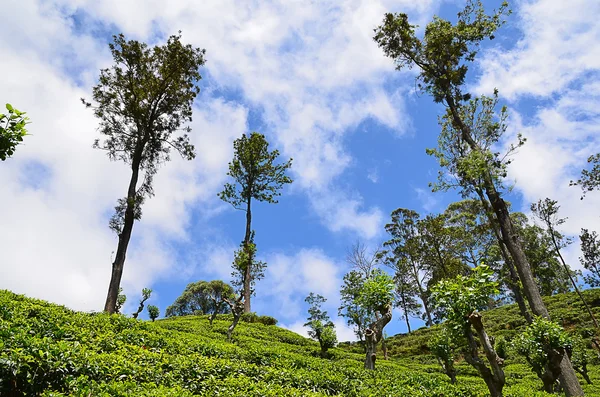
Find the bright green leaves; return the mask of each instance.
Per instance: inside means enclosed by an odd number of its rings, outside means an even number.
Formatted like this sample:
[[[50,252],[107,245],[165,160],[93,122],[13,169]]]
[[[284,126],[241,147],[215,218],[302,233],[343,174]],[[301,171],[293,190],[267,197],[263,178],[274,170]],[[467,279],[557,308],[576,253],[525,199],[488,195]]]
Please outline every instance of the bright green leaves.
[[[276,197],[280,195],[280,191],[284,185],[292,183],[292,179],[286,175],[286,171],[291,167],[292,159],[279,165],[275,163],[280,154],[278,150],[269,151],[269,144],[264,135],[254,132],[249,135],[244,134],[234,141],[234,158],[229,164],[228,175],[233,178],[234,182],[225,184],[223,191],[217,194],[222,200],[231,204],[235,207],[246,210],[250,199],[254,199],[271,203],[277,203]]]
[[[13,155],[17,145],[23,141],[23,137],[27,135],[27,131],[25,127],[29,122],[29,118],[23,115],[27,114],[14,108],[9,104],[7,102],[6,107],[8,114],[0,114],[0,160],[4,161]]]
[[[491,298],[499,293],[497,282],[493,280],[493,271],[487,266],[481,265],[473,269],[469,276],[458,276],[454,279],[448,279],[442,280],[432,288],[432,300],[435,306],[444,313],[444,317],[450,322],[453,329],[458,330],[462,329],[467,324],[468,318],[474,311],[480,311],[486,309],[489,305]]]
[[[394,291],[395,285],[392,277],[380,269],[375,269],[367,280],[363,284],[357,297],[356,302],[361,306],[372,312],[378,311],[382,314],[387,307],[393,303],[394,297]]]

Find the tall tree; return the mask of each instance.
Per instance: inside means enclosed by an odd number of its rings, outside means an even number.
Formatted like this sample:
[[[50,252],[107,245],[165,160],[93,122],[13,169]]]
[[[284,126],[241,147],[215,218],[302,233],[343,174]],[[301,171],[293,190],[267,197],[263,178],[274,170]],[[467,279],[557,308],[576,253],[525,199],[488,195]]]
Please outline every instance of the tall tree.
[[[571,181],[570,184],[572,186],[580,186],[582,190],[582,195],[581,199],[585,198],[586,193],[591,191],[600,189],[600,153],[596,154],[588,157],[587,162],[591,165],[591,169],[587,170],[585,169],[581,171],[581,178],[576,181]]]
[[[415,211],[402,208],[398,208],[391,213],[391,222],[385,225],[385,228],[391,238],[384,243],[385,250],[381,254],[386,256],[385,263],[390,263],[394,265],[401,263],[407,266],[402,266],[401,271],[405,272],[408,271],[409,275],[403,275],[402,277],[410,277],[423,306],[425,313],[427,325],[432,325],[433,323],[429,302],[429,296],[426,289],[426,285],[430,275],[430,270],[422,261],[422,240],[420,239],[418,227],[419,214]]]
[[[464,86],[469,64],[475,60],[481,42],[485,39],[493,39],[495,31],[504,23],[504,17],[509,13],[507,3],[503,3],[497,12],[487,16],[481,1],[468,0],[456,23],[436,17],[425,27],[423,39],[417,37],[415,25],[410,24],[407,14],[386,14],[382,25],[376,28],[374,38],[386,55],[394,59],[398,69],[416,66],[418,70],[419,86],[431,95],[435,103],[443,103],[446,107],[446,112],[442,119],[442,132],[439,139],[439,148],[429,153],[436,154],[443,168],[454,167],[461,188],[477,186],[481,188],[490,204],[505,244],[518,274],[531,309],[534,314],[548,318],[548,313],[535,282],[528,261],[511,220],[507,203],[503,199],[502,179],[506,177],[506,160],[492,149],[506,130],[506,111],[504,107],[498,114],[495,109],[495,98],[471,98],[471,94],[465,91]],[[561,383],[568,396],[581,396],[583,392],[569,359],[565,356],[561,365]],[[456,163],[450,164],[446,156],[447,152],[458,153]]]
[[[145,199],[154,195],[153,179],[160,165],[170,159],[169,155],[172,149],[188,160],[195,158],[194,149],[187,134],[192,130],[189,126],[184,128],[185,134],[174,136],[184,124],[192,120],[192,104],[199,91],[197,83],[201,78],[199,69],[204,63],[204,50],[180,43],[181,34],[171,36],[165,45],[150,48],[144,43],[127,39],[120,33],[109,46],[115,63],[112,67],[100,71],[99,83],[93,88],[94,114],[100,121],[99,132],[106,137],[102,142],[97,138],[93,147],[105,150],[110,160],[125,162],[132,169],[126,196],[119,200],[109,226],[118,236],[118,247],[112,267],[111,277],[104,309],[108,313],[114,313],[128,246],[135,221],[141,219],[142,213],[141,207]],[[88,107],[93,106],[82,98],[82,102]]]
[[[279,155],[279,150],[269,151],[269,144],[263,134],[253,132],[248,136],[244,134],[234,141],[234,158],[229,164],[228,175],[235,181],[231,183],[226,183],[223,191],[219,193],[219,197],[230,204],[235,208],[246,212],[246,221],[245,236],[243,242],[247,252],[248,263],[239,263],[239,270],[242,275],[244,302],[244,312],[251,312],[252,281],[258,276],[252,272],[254,254],[248,245],[253,244],[252,215],[252,199],[269,203],[278,203],[276,197],[280,196],[280,191],[284,185],[292,183],[292,179],[286,175],[286,171],[291,167],[292,159],[282,164],[275,163]]]
[[[0,160],[4,161],[8,158],[12,156],[17,145],[23,141],[23,137],[27,135],[27,131],[25,127],[29,122],[29,118],[24,115],[27,114],[14,108],[9,104],[7,102],[6,107],[8,114],[4,114],[0,113]]]
[[[560,208],[557,201],[547,198],[536,203],[531,204],[531,209],[534,215],[544,224],[547,234],[552,242],[553,247],[562,264],[566,274],[567,274],[572,285],[585,307],[593,322],[596,329],[600,328],[599,327],[595,317],[589,306],[585,300],[572,275],[573,272],[565,261],[560,250],[572,242],[556,229],[566,222],[566,218],[558,218],[558,212]]]
[[[590,231],[587,229],[582,229],[580,236],[580,245],[583,256],[579,258],[582,266],[590,273],[584,277],[585,281],[592,287],[600,287],[600,239],[598,235],[595,231]]]

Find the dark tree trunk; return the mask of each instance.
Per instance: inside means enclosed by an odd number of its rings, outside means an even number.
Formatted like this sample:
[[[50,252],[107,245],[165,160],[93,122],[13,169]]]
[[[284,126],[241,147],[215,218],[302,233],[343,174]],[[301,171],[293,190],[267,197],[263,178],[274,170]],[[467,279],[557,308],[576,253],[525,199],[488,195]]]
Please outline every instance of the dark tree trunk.
[[[232,336],[233,332],[239,321],[241,317],[244,312],[244,303],[242,302],[243,296],[242,294],[237,300],[231,301],[227,299],[223,300],[230,306],[231,312],[233,316],[233,320],[232,324],[228,327],[227,334],[227,339],[230,343],[232,340]]]
[[[474,311],[469,317],[469,322],[475,330],[477,334],[491,368],[491,374],[487,373],[492,377],[485,383],[493,383],[493,388],[497,396],[501,396],[503,387],[505,383],[505,375],[502,366],[504,360],[498,356],[486,332],[482,323],[481,315]],[[490,392],[494,397],[494,392],[490,388]]]
[[[252,219],[251,208],[251,197],[249,197],[247,201],[246,220],[246,227],[244,243],[246,247],[248,256],[248,262],[244,270],[243,279],[244,312],[245,313],[249,313],[251,310],[251,276],[252,278],[251,270],[253,259],[251,252],[248,248],[249,243],[250,245],[251,233],[251,223]]]
[[[409,322],[409,318],[406,301],[406,300],[403,293],[401,296],[401,304],[403,311],[408,333],[412,332],[411,331],[410,323]]]
[[[481,189],[475,189],[486,212],[489,221],[497,241],[500,248],[501,254],[508,269],[510,277],[507,283],[512,293],[521,313],[529,324],[533,321],[532,317],[524,301],[519,284],[519,278],[509,253],[504,243],[498,223],[490,206]]]
[[[143,311],[145,300],[146,302],[146,299],[142,299],[140,302],[139,306],[137,310],[132,316],[135,319],[137,319],[138,315]]]
[[[531,309],[534,314],[549,319],[549,314],[533,277],[529,263],[519,241],[518,236],[511,221],[507,205],[500,195],[489,172],[484,172],[482,176],[484,190],[498,221],[499,226],[503,240],[512,258]],[[561,363],[561,382],[567,397],[584,395],[583,391],[568,357],[565,355]],[[452,115],[454,124],[461,132],[462,139],[469,145],[470,149],[479,153],[481,149],[473,139],[469,128],[463,121],[451,95],[446,95],[446,101]]]
[[[112,270],[110,283],[105,304],[104,311],[110,314],[115,313],[117,301],[127,250],[131,235],[135,218],[135,210],[137,191],[137,184],[139,177],[140,167],[143,149],[143,144],[139,143],[134,154],[132,165],[132,174],[127,195],[127,202],[125,211],[123,228],[118,238],[118,245],[115,259],[112,265]]]
[[[587,365],[583,365],[583,367],[581,368],[575,368],[576,371],[581,374],[588,384],[592,384],[592,382],[590,378],[589,377],[588,372]]]
[[[385,312],[382,316],[372,323],[369,326],[365,331],[366,356],[365,361],[365,369],[375,369],[376,353],[377,343],[382,339],[383,329],[392,319],[392,306],[390,305],[385,308]]]
[[[479,356],[477,342],[471,330],[471,325],[468,325],[465,329],[465,334],[468,344],[468,350],[464,356],[465,360],[476,369],[477,369],[484,380],[492,397],[502,397],[502,390],[504,383],[504,375],[502,371],[502,378],[497,377],[487,366],[483,360]]]

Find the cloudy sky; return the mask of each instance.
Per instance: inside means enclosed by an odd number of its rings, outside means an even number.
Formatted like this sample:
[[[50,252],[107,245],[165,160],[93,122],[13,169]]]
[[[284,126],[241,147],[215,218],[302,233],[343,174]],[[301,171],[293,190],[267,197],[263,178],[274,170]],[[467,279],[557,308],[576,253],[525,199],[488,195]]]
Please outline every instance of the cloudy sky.
[[[326,308],[335,317],[347,248],[359,239],[373,248],[385,239],[383,227],[393,209],[403,206],[424,213],[441,211],[455,197],[451,194],[431,194],[427,186],[437,173],[437,163],[425,154],[425,148],[434,146],[439,129],[436,120],[441,111],[427,96],[415,91],[414,72],[397,72],[372,40],[373,31],[387,11],[405,11],[415,23],[423,25],[435,14],[452,19],[464,1],[410,0],[283,1],[189,0],[156,1],[152,0],[9,0],[2,3],[7,16],[0,25],[0,100],[27,112],[32,122],[29,136],[13,157],[0,165],[0,287],[84,310],[102,310],[110,273],[111,256],[118,243],[106,224],[117,199],[126,193],[128,170],[91,147],[98,123],[78,98],[89,98],[100,69],[112,63],[107,44],[116,33],[157,45],[181,29],[184,41],[206,49],[206,66],[202,69],[201,94],[195,102],[192,138],[198,157],[192,162],[175,159],[159,170],[155,185],[156,196],[145,204],[143,220],[135,225],[122,283],[132,308],[143,286],[154,288],[152,302],[164,310],[181,292],[188,282],[229,277],[232,254],[244,235],[244,214],[219,201],[216,195],[225,181],[234,138],[251,131],[263,132],[285,158],[293,157],[293,185],[285,190],[278,205],[256,204],[254,220],[259,256],[269,264],[265,279],[258,284],[253,310],[277,317],[282,325],[300,332],[307,312],[303,299],[311,290],[328,298]],[[512,2],[513,15],[494,41],[485,45],[468,83],[474,93],[490,93],[496,86],[511,112],[511,134],[521,132],[529,139],[513,162],[509,177],[516,183],[511,198],[517,209],[526,209],[531,202],[547,196],[558,200],[568,220],[563,231],[576,236],[582,226],[600,231],[600,194],[594,192],[581,202],[579,189],[568,186],[600,144],[600,2],[593,0],[534,0]],[[398,315],[386,329],[389,334],[406,331]],[[338,318],[340,340],[352,339],[352,333]],[[576,243],[567,252],[571,266],[578,267]]]

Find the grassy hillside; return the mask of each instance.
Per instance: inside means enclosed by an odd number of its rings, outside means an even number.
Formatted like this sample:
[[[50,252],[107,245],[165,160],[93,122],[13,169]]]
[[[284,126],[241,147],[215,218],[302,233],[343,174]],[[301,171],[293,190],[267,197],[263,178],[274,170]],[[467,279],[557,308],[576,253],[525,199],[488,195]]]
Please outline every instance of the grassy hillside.
[[[148,322],[130,319],[123,316],[74,312],[63,307],[0,290],[0,396],[9,396],[205,396],[411,396],[480,397],[487,395],[485,384],[470,369],[461,370],[457,387],[451,385],[432,363],[413,361],[378,360],[376,371],[364,371],[362,355],[333,348],[331,360],[317,358],[318,344],[286,330],[272,325],[241,323],[236,330],[234,344],[224,341],[228,321],[217,320],[211,328],[205,319],[193,316]],[[505,396],[547,396],[540,390],[541,384],[529,370],[519,363],[507,367],[507,383]],[[599,390],[586,385],[586,390],[590,396]],[[596,370],[591,377],[600,384],[600,377]]]

